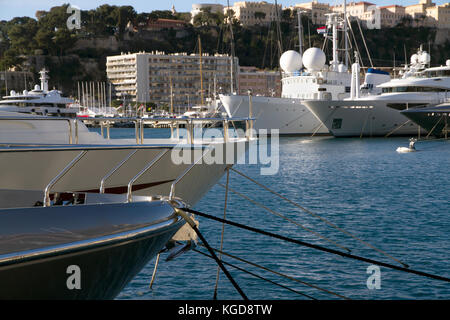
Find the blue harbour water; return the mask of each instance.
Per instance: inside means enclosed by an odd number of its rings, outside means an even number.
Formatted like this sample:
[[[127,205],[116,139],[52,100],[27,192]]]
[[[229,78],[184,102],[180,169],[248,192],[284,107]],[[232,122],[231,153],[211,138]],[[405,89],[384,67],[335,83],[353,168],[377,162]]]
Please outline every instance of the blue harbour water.
[[[331,137],[280,137],[280,166],[277,175],[260,176],[260,165],[237,165],[235,168],[358,237],[408,264],[410,268],[450,278],[450,141],[418,142],[416,146],[418,152],[396,153],[397,146],[408,146],[408,138],[358,138],[338,139]],[[380,289],[369,290],[366,283],[369,276],[367,270],[368,264],[259,235],[230,226],[225,226],[223,251],[302,281],[352,299],[450,299],[450,284],[444,282],[381,267]],[[151,261],[119,295],[117,299],[212,299],[216,278],[217,267],[214,261],[195,252],[190,251],[171,261],[164,261],[168,254],[162,254],[153,289],[148,289],[155,261]],[[343,246],[351,249],[353,254],[394,264],[399,264],[379,253],[255,185],[235,173],[230,172],[230,187]],[[339,250],[340,248],[254,205],[230,192],[228,200],[227,219],[289,237]],[[302,296],[227,266],[233,277],[250,299],[307,299]],[[225,261],[317,299],[341,299],[334,295],[224,256]],[[222,218],[225,195],[223,188],[217,185],[193,208]],[[219,248],[222,224],[199,217],[201,231],[212,247]],[[218,289],[218,299],[240,299],[239,294],[221,272]],[[134,136],[134,129],[113,129],[112,137]],[[146,135],[167,136],[168,129],[146,129]],[[224,176],[220,182],[226,184]],[[205,253],[205,248],[197,247]]]

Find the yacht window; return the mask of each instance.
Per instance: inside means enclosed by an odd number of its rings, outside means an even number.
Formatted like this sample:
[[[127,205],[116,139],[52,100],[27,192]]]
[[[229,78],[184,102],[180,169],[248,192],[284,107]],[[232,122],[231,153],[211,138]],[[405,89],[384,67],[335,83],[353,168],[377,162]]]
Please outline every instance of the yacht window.
[[[394,87],[382,88],[382,93],[386,93],[405,92],[446,92],[447,90],[443,88],[431,87],[408,86],[402,86],[404,87]]]
[[[342,125],[342,119],[340,118],[334,118],[332,122],[332,129],[341,129]]]

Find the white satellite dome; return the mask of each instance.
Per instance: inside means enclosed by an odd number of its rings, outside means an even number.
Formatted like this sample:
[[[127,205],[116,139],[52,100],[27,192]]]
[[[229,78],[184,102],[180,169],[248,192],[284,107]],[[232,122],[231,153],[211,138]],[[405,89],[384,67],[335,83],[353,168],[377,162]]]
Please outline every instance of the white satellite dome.
[[[318,48],[313,47],[306,50],[303,55],[303,63],[305,67],[309,70],[321,70],[325,64],[326,60],[326,58],[325,54],[322,50]]]
[[[431,59],[430,54],[429,54],[426,52],[422,52],[419,57],[419,62],[422,64],[427,64],[429,63]]]
[[[449,66],[450,68],[450,59],[446,60],[446,66]]]
[[[419,59],[419,58],[418,54],[413,54],[410,59],[410,63],[413,64],[414,64],[418,63]]]
[[[302,62],[302,57],[299,52],[293,50],[289,50],[289,51],[284,52],[280,58],[280,66],[284,72],[289,73],[291,73],[297,71],[301,69],[303,65]]]

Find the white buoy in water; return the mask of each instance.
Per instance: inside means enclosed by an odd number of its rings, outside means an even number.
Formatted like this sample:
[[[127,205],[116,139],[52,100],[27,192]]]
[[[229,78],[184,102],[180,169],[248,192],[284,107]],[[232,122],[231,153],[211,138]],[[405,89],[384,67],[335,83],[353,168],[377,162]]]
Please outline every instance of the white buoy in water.
[[[414,138],[411,138],[410,140],[409,147],[399,147],[395,150],[400,153],[414,152],[417,151],[415,147],[415,142],[418,140]]]

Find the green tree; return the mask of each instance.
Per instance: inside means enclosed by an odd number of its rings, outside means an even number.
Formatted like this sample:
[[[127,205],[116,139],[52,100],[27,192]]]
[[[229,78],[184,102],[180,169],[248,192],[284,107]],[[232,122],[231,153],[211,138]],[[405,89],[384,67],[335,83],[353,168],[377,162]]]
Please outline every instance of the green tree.
[[[13,48],[20,54],[28,54],[34,49],[35,45],[34,36],[38,28],[36,20],[28,17],[22,17],[20,18],[15,18],[7,23],[7,35],[10,41],[11,48]]]
[[[136,12],[132,6],[122,6],[118,7],[115,7],[113,11],[111,13],[111,17],[115,19],[118,33],[119,37],[119,39],[123,39],[124,32],[128,22],[132,22],[134,25],[136,22],[137,14]]]

